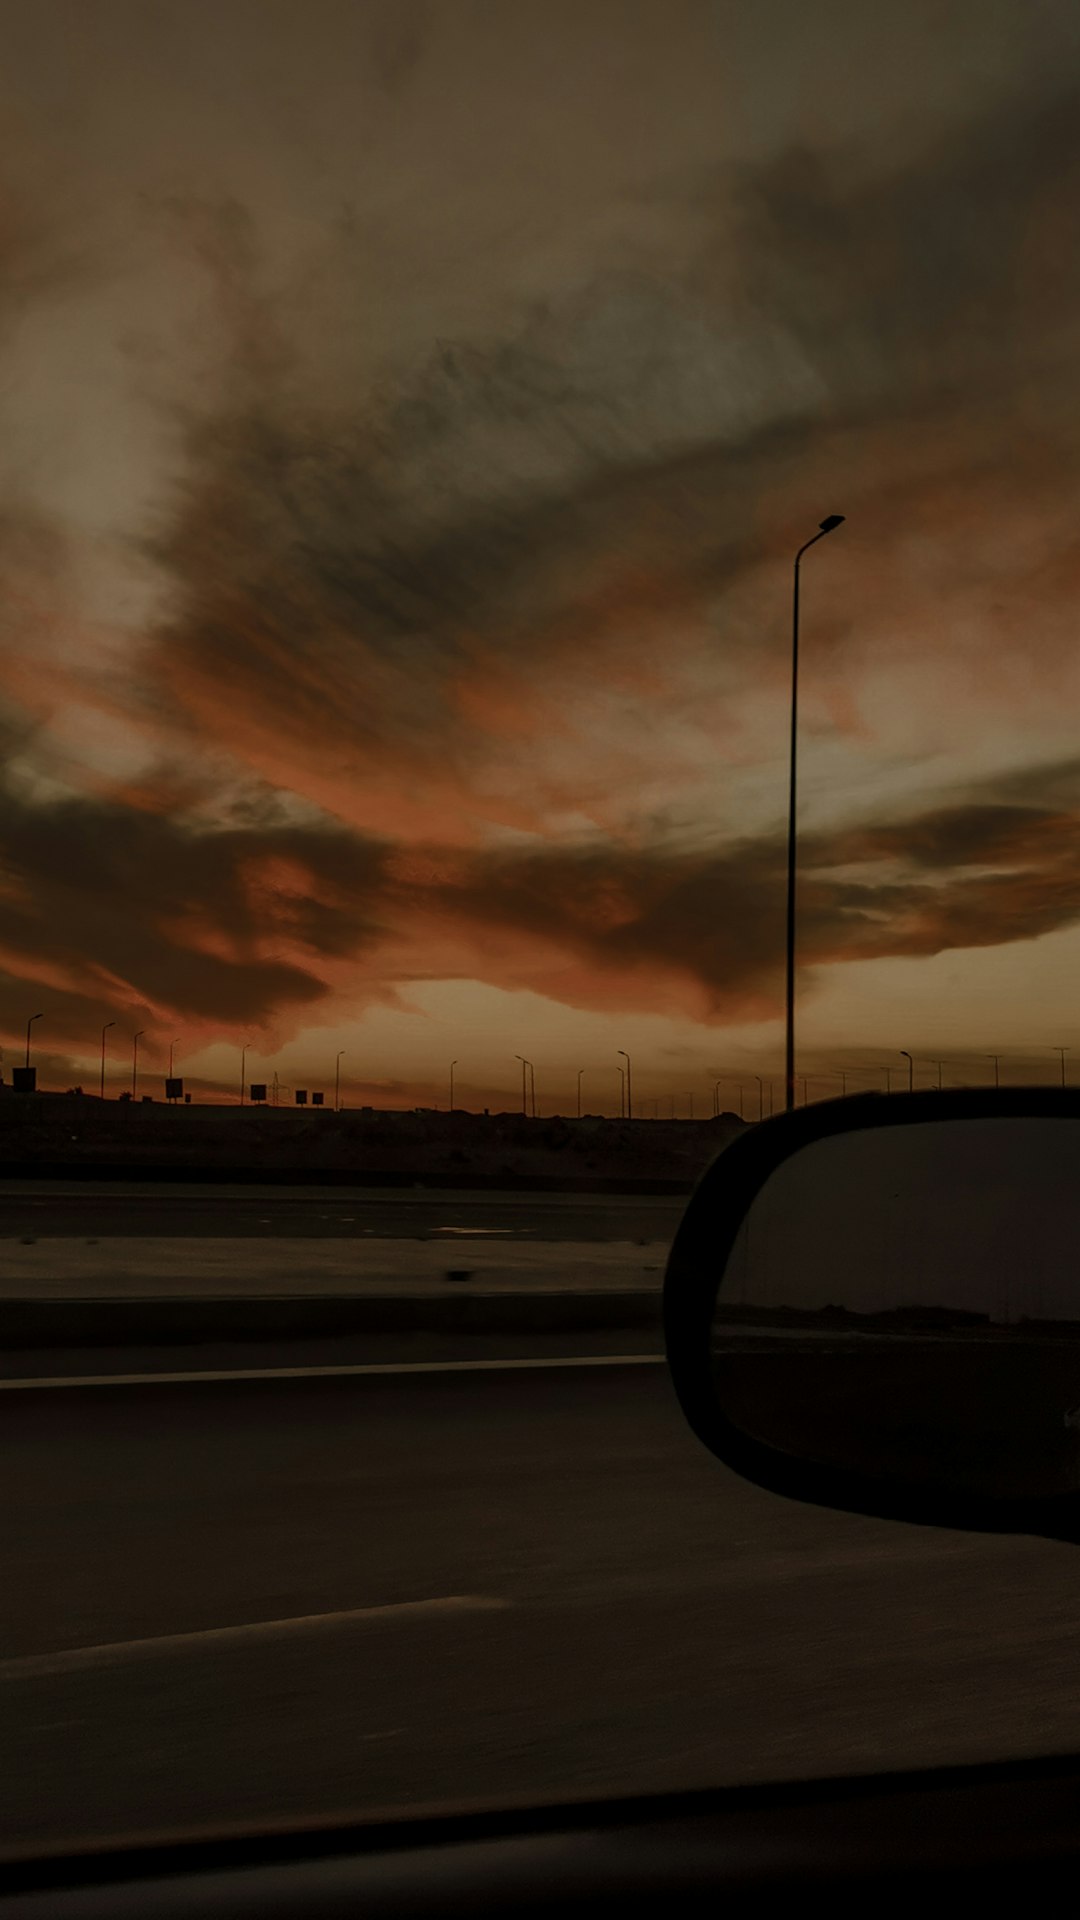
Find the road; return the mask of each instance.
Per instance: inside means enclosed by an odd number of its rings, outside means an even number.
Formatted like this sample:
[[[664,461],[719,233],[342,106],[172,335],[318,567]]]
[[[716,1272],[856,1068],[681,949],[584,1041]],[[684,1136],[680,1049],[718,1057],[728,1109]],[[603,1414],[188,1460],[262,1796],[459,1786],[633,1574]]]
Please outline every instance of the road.
[[[1080,1743],[1080,1658],[1077,1550],[1036,1540],[980,1538],[816,1512],[753,1490],[719,1468],[684,1429],[661,1366],[619,1365],[0,1392],[0,1525],[7,1577],[0,1585],[0,1818],[5,1849],[200,1826],[579,1796],[1062,1750]]]
[[[670,1241],[685,1207],[685,1197],[490,1193],[448,1193],[369,1189],[221,1189],[210,1187],[55,1185],[51,1183],[1,1182],[0,1187],[0,1240],[32,1236],[98,1238],[119,1236],[248,1237],[265,1239],[457,1236],[520,1238],[541,1241]]]

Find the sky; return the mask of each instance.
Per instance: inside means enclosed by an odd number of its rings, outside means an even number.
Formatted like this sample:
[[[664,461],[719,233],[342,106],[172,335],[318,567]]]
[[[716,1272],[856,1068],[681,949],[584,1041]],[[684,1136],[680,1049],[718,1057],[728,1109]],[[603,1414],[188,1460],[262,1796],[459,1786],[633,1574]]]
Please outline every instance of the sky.
[[[798,1064],[822,1093],[944,1059],[944,1078],[1057,1075],[1056,1045],[1080,1051],[1080,648],[1080,11],[1068,0],[427,0],[0,0],[0,1030],[7,1066],[21,1058],[30,1013],[41,1084],[96,1086],[106,1020],[111,1087],[124,1083],[136,1030],[148,1077],[174,1055],[196,1096],[236,1092],[244,1044],[249,1077],[330,1086],[338,1053],[348,1102],[445,1105],[452,1059],[460,1105],[513,1106],[526,1053],[542,1108],[571,1110],[580,1068],[587,1111],[618,1109],[618,1048],[632,1054],[637,1109],[751,1097],[781,1063],[791,556],[828,512],[847,518],[803,563]]]

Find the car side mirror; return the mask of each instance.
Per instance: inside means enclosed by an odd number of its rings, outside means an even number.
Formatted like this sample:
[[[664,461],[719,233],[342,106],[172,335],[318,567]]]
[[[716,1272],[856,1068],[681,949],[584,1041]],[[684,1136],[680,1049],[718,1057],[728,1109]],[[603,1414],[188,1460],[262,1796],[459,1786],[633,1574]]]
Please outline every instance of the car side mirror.
[[[686,1417],[706,1446],[743,1477],[786,1496],[846,1510],[957,1527],[1080,1536],[1080,1093],[1036,1088],[862,1097],[797,1110],[741,1134],[708,1169],[692,1197],[670,1253],[664,1288],[665,1339],[672,1378]]]

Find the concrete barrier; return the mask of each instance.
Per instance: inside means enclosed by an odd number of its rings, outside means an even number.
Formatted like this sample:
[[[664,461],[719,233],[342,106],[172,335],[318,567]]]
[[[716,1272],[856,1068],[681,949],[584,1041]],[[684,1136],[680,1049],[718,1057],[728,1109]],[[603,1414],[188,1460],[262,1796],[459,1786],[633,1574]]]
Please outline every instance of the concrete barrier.
[[[58,1347],[144,1347],[231,1342],[301,1341],[371,1334],[579,1333],[630,1330],[659,1334],[661,1323],[660,1291],[631,1290],[490,1292],[449,1288],[445,1294],[369,1293],[230,1298],[176,1295],[144,1298],[46,1298],[8,1297],[0,1302],[0,1351]]]

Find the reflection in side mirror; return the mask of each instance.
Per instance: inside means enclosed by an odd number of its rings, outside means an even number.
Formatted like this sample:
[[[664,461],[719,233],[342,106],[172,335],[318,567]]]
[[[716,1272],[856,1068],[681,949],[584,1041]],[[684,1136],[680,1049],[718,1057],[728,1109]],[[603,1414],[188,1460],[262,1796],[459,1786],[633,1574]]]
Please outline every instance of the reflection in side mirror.
[[[1059,1510],[1080,1492],[1080,1099],[1036,1090],[1023,1096],[939,1095],[887,1102],[841,1103],[769,1124],[719,1158],[692,1200],[669,1262],[665,1309],[673,1374],[693,1425],[720,1456],[761,1483],[838,1506],[987,1525],[991,1508]]]

